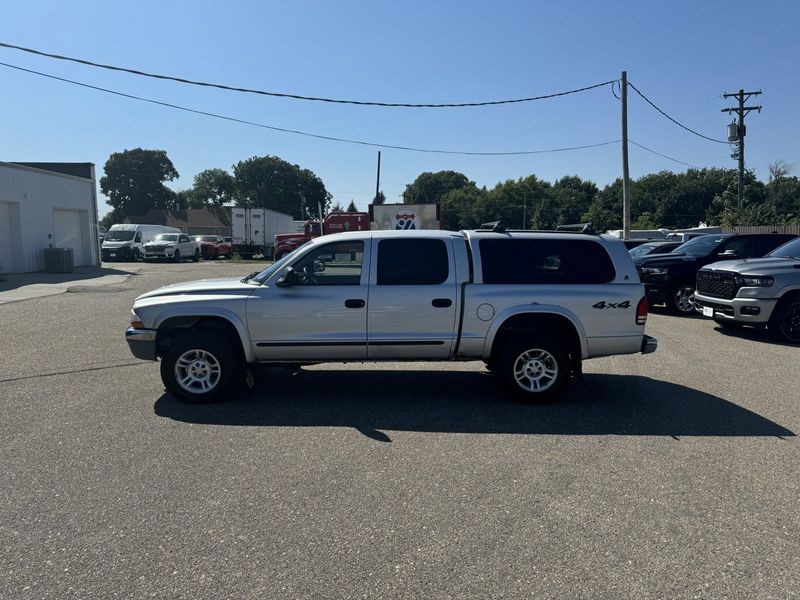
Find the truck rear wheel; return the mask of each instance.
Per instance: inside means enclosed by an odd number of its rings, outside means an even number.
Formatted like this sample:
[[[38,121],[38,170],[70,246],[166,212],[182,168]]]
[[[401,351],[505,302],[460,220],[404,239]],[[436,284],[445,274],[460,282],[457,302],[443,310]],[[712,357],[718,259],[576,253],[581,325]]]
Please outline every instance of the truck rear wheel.
[[[199,249],[196,249],[192,258],[193,263],[194,262],[198,262],[200,258],[200,253]]]
[[[207,332],[195,331],[175,339],[162,359],[160,368],[162,380],[167,391],[179,400],[188,403],[208,403],[223,400],[236,395],[244,376],[244,364],[240,354],[230,341],[218,336],[209,336]]]
[[[542,403],[554,401],[562,392],[569,380],[570,368],[568,353],[557,342],[532,339],[517,339],[509,341],[506,347],[502,349],[498,360],[493,371],[501,376],[512,395],[519,400],[531,403]]]

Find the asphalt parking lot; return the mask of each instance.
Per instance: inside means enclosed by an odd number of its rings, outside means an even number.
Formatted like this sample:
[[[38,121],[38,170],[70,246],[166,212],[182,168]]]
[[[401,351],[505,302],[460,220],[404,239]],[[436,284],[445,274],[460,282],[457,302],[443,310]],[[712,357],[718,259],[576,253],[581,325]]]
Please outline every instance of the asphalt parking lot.
[[[647,332],[660,340],[656,354],[586,361],[584,381],[574,382],[561,404],[529,407],[508,402],[482,363],[443,363],[319,365],[293,375],[267,369],[255,389],[237,401],[211,406],[185,406],[164,393],[156,364],[134,360],[122,338],[132,300],[138,294],[169,282],[249,273],[254,265],[223,262],[143,265],[125,282],[100,288],[74,287],[71,292],[0,305],[0,455],[0,598],[576,598],[788,598],[800,594],[800,385],[800,348],[772,343],[760,332],[722,333],[709,321],[651,314]]]

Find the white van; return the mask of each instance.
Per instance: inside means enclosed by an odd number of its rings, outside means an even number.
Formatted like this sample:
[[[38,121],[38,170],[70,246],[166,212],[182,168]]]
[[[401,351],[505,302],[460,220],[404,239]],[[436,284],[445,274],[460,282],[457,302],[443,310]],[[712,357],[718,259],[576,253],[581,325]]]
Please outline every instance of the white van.
[[[181,233],[181,229],[159,225],[137,224],[117,224],[110,227],[103,241],[101,249],[101,256],[103,261],[117,260],[136,261],[143,257],[143,244],[151,240],[161,233]]]

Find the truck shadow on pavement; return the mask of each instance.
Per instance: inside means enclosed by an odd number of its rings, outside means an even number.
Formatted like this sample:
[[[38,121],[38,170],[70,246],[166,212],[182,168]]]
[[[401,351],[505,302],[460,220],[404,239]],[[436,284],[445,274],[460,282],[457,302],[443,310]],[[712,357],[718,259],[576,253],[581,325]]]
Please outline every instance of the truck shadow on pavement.
[[[254,389],[237,399],[213,405],[185,405],[165,393],[155,402],[154,410],[157,415],[186,423],[214,425],[293,427],[350,427],[377,441],[392,441],[383,431],[397,431],[502,434],[684,436],[796,436],[792,431],[730,401],[677,384],[636,376],[586,374],[583,381],[575,381],[558,403],[547,405],[529,405],[512,402],[504,396],[499,383],[488,373],[475,372],[367,370],[329,371],[304,370],[294,376],[282,373],[263,375]]]

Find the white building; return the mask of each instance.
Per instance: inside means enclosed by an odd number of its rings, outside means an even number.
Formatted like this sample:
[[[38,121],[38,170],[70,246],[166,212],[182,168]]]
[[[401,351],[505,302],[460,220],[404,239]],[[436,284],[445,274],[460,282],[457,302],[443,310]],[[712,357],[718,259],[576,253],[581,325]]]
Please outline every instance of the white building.
[[[100,262],[98,246],[96,191],[94,165],[90,163],[14,163],[0,162],[0,263],[6,273],[40,271],[44,269],[44,248],[72,248],[74,266],[98,266]]]

